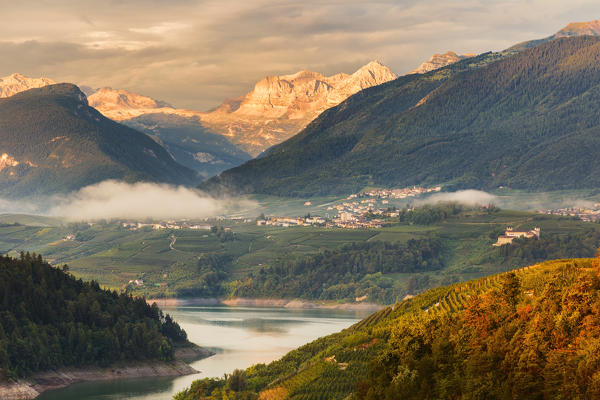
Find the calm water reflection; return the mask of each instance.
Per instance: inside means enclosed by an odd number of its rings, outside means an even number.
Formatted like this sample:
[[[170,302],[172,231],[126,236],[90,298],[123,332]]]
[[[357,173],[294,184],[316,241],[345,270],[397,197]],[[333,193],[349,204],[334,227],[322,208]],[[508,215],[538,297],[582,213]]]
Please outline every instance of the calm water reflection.
[[[37,399],[44,400],[163,400],[170,399],[172,395],[190,385],[197,378],[221,376],[237,368],[245,368],[255,363],[268,362],[279,358],[290,350],[317,338],[345,328],[370,314],[362,311],[320,310],[295,310],[275,308],[213,307],[185,306],[176,308],[164,308],[186,331],[190,340],[197,344],[214,350],[216,355],[190,364],[201,373],[189,376],[174,378],[149,378],[83,383],[43,394]]]

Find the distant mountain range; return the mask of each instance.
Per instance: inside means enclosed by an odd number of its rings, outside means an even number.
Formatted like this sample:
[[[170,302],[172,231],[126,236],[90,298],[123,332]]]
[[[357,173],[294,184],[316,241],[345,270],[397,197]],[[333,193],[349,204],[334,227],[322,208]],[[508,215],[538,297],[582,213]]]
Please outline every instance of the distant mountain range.
[[[52,79],[41,77],[43,78],[29,78],[15,72],[14,74],[0,79],[0,98],[9,97],[17,93],[34,88],[38,88],[56,83]]]
[[[395,79],[396,75],[387,67],[373,60],[350,75],[341,73],[328,77],[313,71],[301,71],[291,75],[269,76],[256,83],[252,91],[238,98],[227,100],[214,110],[206,112],[176,108],[168,103],[129,91],[107,87],[96,89],[82,86],[82,90],[88,97],[89,104],[107,117],[155,136],[171,151],[177,161],[199,172],[202,176],[207,177],[238,165],[261,153],[268,148],[285,140],[297,133],[326,109],[336,105],[358,91]],[[33,79],[16,74],[0,81],[0,97],[6,97],[21,91],[54,83],[50,78]],[[193,148],[188,148],[190,143],[194,143]]]
[[[266,77],[259,81],[250,92],[239,98],[228,100],[211,112],[203,115],[201,120],[212,130],[229,137],[231,141],[246,150],[253,155],[257,155],[266,149],[291,137],[298,132],[325,110],[338,104],[350,96],[364,89],[393,80],[397,77],[389,68],[374,60],[350,75],[341,73],[328,77],[316,72],[303,71],[290,75]]]
[[[0,80],[0,110],[0,135],[6,136],[0,154],[1,193],[34,193],[41,190],[60,191],[109,176],[129,180],[142,179],[190,183],[198,176],[205,178],[222,173],[203,185],[204,189],[288,195],[312,195],[355,191],[369,185],[396,186],[419,184],[443,184],[450,188],[510,186],[527,189],[579,188],[597,185],[594,160],[578,146],[595,146],[593,108],[595,104],[597,39],[580,37],[600,34],[600,21],[570,24],[548,38],[521,43],[499,53],[487,53],[476,57],[449,52],[435,55],[409,75],[398,78],[380,62],[372,61],[351,74],[338,74],[328,77],[312,71],[263,78],[244,96],[228,100],[210,112],[178,109],[165,102],[124,90],[82,87],[88,98],[73,85],[56,85],[50,78],[28,78],[16,73]],[[38,156],[31,150],[45,141],[53,143],[63,140],[72,144],[58,147],[59,154],[41,147]],[[106,116],[136,129],[131,130],[101,117],[94,108]],[[564,154],[582,154],[562,161]],[[247,161],[268,149],[259,159]],[[71,136],[62,134],[58,126],[64,128]],[[95,162],[106,157],[111,162]],[[65,116],[59,124],[56,115]],[[121,137],[114,132],[128,132]]]
[[[354,192],[368,186],[444,185],[448,188],[495,188],[502,186],[533,190],[592,188],[600,186],[600,163],[596,155],[600,150],[600,121],[597,117],[600,101],[600,38],[585,36],[557,38],[528,49],[491,53],[463,60],[427,74],[408,75],[388,83],[362,91],[324,113],[299,134],[270,150],[262,157],[223,173],[202,185],[205,189],[285,195],[310,195]]]
[[[323,111],[339,103],[360,90],[392,80],[396,78],[389,68],[374,60],[350,75],[341,73],[328,77],[312,71],[301,71],[291,75],[269,76],[256,83],[252,91],[238,98],[227,100],[213,111],[205,112],[175,108],[163,102],[135,93],[107,88],[101,88],[89,95],[90,104],[109,118],[128,124],[128,120],[144,116],[143,120],[151,119],[155,121],[154,128],[162,131],[161,137],[164,141],[179,120],[189,129],[195,124],[194,130],[207,135],[211,133],[223,136],[241,151],[256,156],[266,149],[287,139],[298,132]],[[153,114],[172,115],[180,118],[169,118],[169,126],[163,126],[158,122],[164,118],[148,117]],[[240,154],[236,160],[238,164],[250,158],[247,154]],[[231,145],[226,152],[235,153]],[[192,136],[189,139],[199,139]]]
[[[164,148],[149,136],[110,120],[88,105],[86,97],[77,86],[70,84],[56,84],[28,90],[0,100],[0,196],[9,197],[55,193],[65,193],[107,179],[116,179],[133,182],[146,181],[191,184],[197,180],[196,173],[178,164]]]
[[[411,72],[412,73],[422,74],[433,71],[446,66],[467,58],[476,56],[472,54],[458,55],[451,51],[449,51],[443,54],[435,54],[427,61],[423,63],[416,69]]]

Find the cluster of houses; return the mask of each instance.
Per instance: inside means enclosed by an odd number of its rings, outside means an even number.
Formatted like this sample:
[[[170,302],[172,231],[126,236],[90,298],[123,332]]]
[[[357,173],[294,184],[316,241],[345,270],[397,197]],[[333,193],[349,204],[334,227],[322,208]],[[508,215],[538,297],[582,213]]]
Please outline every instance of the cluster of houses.
[[[384,221],[380,219],[367,219],[367,214],[373,210],[369,209],[361,214],[356,214],[349,212],[342,212],[333,219],[325,218],[319,216],[299,217],[271,217],[263,219],[257,219],[257,226],[277,226],[282,227],[305,226],[316,226],[330,228],[338,227],[347,229],[370,228],[382,228]],[[380,211],[375,209],[375,212]]]
[[[199,230],[211,230],[211,225],[205,224],[196,224],[185,221],[181,222],[173,221],[167,221],[165,222],[152,223],[132,222],[122,222],[120,223],[122,227],[134,231],[149,227],[150,228],[156,230],[169,229],[178,230],[182,229]]]
[[[497,242],[492,245],[495,246],[501,246],[512,243],[514,239],[523,237],[526,238],[540,238],[541,229],[538,227],[528,231],[519,231],[515,230],[511,227],[508,227],[505,232],[505,234],[498,237]]]
[[[346,199],[350,200],[359,197],[370,197],[381,198],[400,199],[404,199],[410,197],[414,197],[419,195],[441,191],[441,186],[431,187],[433,188],[427,188],[415,186],[411,188],[389,189],[375,189],[359,194],[352,194]]]
[[[272,217],[264,219],[257,219],[257,226],[278,226],[282,227],[299,226],[324,226],[327,224],[327,220],[324,218],[316,216],[312,217]]]
[[[332,220],[332,226],[344,228],[348,229],[371,228],[382,228],[384,221],[381,219],[369,219],[366,217],[367,213],[359,214],[354,214],[347,212],[342,212],[339,217]]]
[[[584,221],[589,222],[595,222],[600,221],[600,203],[596,203],[591,207],[578,207],[564,208],[545,210],[539,210],[539,213],[542,213],[550,215],[555,215],[571,217],[578,218]]]

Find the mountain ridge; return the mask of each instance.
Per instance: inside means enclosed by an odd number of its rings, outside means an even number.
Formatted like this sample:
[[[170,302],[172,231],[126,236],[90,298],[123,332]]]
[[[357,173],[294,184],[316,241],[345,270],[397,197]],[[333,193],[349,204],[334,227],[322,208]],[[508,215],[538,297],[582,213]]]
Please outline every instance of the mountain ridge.
[[[140,120],[151,120],[155,122],[167,119],[174,121],[178,119],[188,128],[195,124],[194,130],[203,133],[199,136],[210,134],[221,135],[244,153],[257,156],[268,148],[294,135],[326,109],[336,105],[358,91],[392,80],[397,77],[389,68],[377,61],[371,61],[350,74],[342,73],[326,76],[317,72],[302,70],[292,74],[267,76],[256,82],[251,91],[238,97],[225,100],[222,104],[207,112],[177,108],[165,102],[130,91],[105,87],[98,89],[83,87],[88,96],[89,105],[95,108],[108,118],[136,127]],[[28,85],[42,85],[33,79],[24,77],[29,84],[21,83],[21,90],[29,89]],[[166,138],[169,129],[175,129],[172,123],[162,129],[162,136]],[[247,160],[250,156],[240,155],[241,162]],[[203,173],[202,166],[195,165],[196,169]],[[227,160],[222,160],[226,166],[232,167]],[[169,117],[156,117],[155,114],[162,114]],[[14,94],[19,90],[15,88],[9,93]],[[46,84],[54,83],[49,78]],[[212,136],[211,141],[217,140]]]
[[[142,180],[178,184],[191,184],[197,179],[194,172],[176,163],[163,147],[144,134],[110,120],[88,105],[86,96],[77,86],[65,83],[45,86],[28,90],[0,100],[0,142],[2,146],[0,168],[0,194],[13,198],[25,195],[43,195],[55,193],[65,193],[107,179],[118,179],[131,182]]]
[[[206,189],[295,196],[354,193],[367,186],[445,185],[449,188],[472,188],[489,189],[504,186],[534,190],[594,187],[600,185],[595,172],[600,165],[589,157],[598,144],[594,131],[599,128],[591,110],[600,100],[596,96],[596,85],[600,85],[600,71],[595,60],[600,52],[600,39],[587,36],[560,38],[520,52],[489,53],[461,61],[423,75],[408,75],[361,92],[325,112],[298,135],[271,149],[262,157],[222,173],[201,186]],[[561,160],[560,168],[553,161],[567,148],[578,156]],[[464,158],[465,151],[473,156]]]

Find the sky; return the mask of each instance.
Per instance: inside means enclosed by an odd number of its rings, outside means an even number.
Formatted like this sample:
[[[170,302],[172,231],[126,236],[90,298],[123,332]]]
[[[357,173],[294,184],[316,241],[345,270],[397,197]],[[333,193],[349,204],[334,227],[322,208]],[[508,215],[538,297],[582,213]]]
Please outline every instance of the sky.
[[[0,0],[1,17],[0,32],[0,77],[17,72],[34,77],[46,76],[60,82],[71,82],[96,88],[106,86],[133,91],[166,101],[177,107],[204,111],[216,106],[227,98],[237,97],[249,91],[255,82],[267,75],[280,75],[308,69],[329,75],[340,72],[350,73],[372,60],[379,60],[400,75],[411,71],[433,54],[451,50],[460,54],[502,50],[522,41],[549,36],[570,22],[600,19],[600,3],[596,0],[388,0],[365,1],[345,0],[314,1],[269,0]]]

